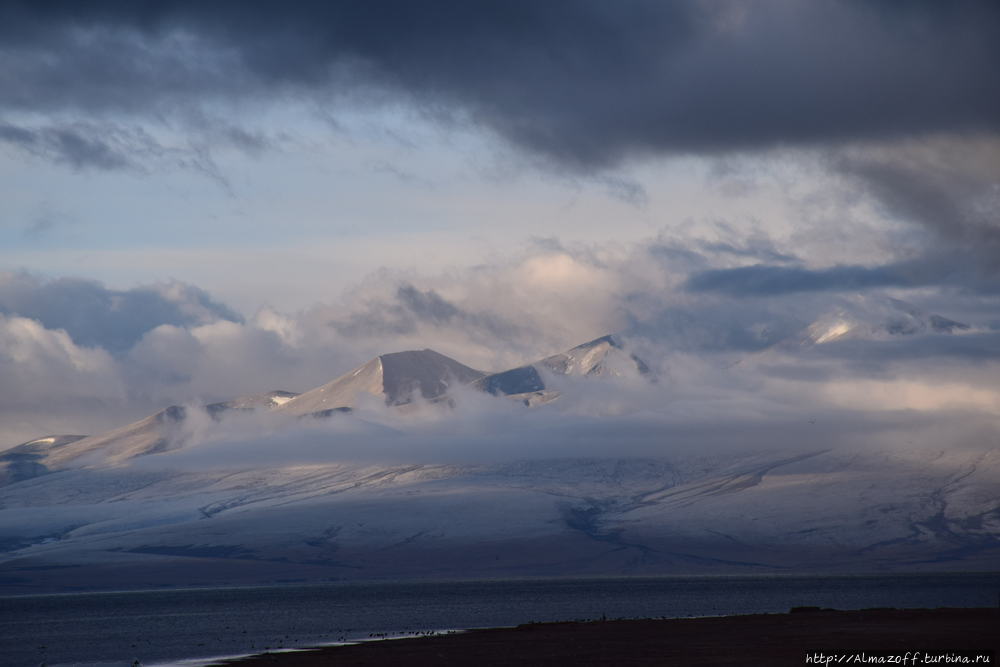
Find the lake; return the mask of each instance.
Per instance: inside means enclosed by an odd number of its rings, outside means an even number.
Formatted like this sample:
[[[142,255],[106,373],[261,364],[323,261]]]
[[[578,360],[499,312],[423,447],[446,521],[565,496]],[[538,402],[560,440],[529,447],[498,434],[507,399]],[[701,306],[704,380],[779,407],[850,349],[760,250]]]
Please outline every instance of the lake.
[[[518,625],[525,622],[607,618],[675,617],[784,612],[793,606],[819,606],[847,609],[889,607],[997,606],[1000,593],[1000,573],[848,576],[688,576],[645,578],[558,579],[497,581],[364,583],[36,595],[0,598],[0,665],[127,665],[139,658],[146,666],[188,659],[241,654],[369,637],[375,634],[392,635],[434,630]]]

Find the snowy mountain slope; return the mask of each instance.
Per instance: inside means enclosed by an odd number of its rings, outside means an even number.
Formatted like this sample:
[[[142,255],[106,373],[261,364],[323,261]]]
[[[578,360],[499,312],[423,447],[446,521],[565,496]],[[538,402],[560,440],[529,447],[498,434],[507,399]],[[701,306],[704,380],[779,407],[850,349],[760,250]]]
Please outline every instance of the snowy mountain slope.
[[[278,408],[279,413],[299,416],[355,406],[359,398],[367,394],[383,398],[387,405],[404,405],[418,397],[428,400],[441,399],[450,387],[467,384],[483,376],[483,372],[473,369],[430,349],[418,351],[407,351],[382,355],[320,387],[303,393]]]
[[[643,503],[615,518],[622,540],[638,542],[659,550],[711,540],[713,535],[730,541],[730,558],[759,560],[766,553],[798,553],[797,558],[825,564],[863,565],[870,569],[958,567],[996,567],[1000,551],[1000,451],[986,448],[978,451],[830,451],[753,464],[712,479],[689,483],[643,499]]]
[[[89,436],[64,447],[47,452],[41,462],[51,469],[59,469],[74,460],[78,462],[83,457],[92,456],[95,462],[118,463],[139,456],[165,451],[175,443],[179,444],[184,422],[189,415],[188,408],[181,406],[171,406],[148,417],[106,433],[94,436]]]
[[[365,578],[607,573],[846,571],[945,569],[994,569],[1000,555],[1000,453],[986,448],[966,451],[818,450],[795,454],[780,450],[714,459],[686,455],[656,459],[562,459],[474,465],[322,465],[260,470],[172,473],[119,469],[66,471],[8,486],[0,492],[0,538],[7,549],[0,570],[11,591],[82,575],[100,577],[101,567],[112,561],[117,572],[132,570],[145,584],[191,582],[225,562],[246,570],[245,577]]]
[[[0,485],[34,477],[47,472],[47,468],[40,461],[50,453],[70,444],[87,437],[82,435],[52,435],[34,439],[0,453]]]
[[[30,476],[35,476],[72,465],[102,463],[117,464],[139,456],[152,454],[181,446],[188,435],[186,423],[193,411],[204,411],[204,415],[217,420],[230,411],[244,412],[276,408],[297,395],[286,391],[272,391],[264,393],[244,396],[227,401],[196,408],[173,405],[138,421],[104,433],[92,436],[54,436],[34,440],[7,451],[0,458],[0,463],[6,462],[8,472],[16,462],[19,471],[17,475],[22,478],[29,473],[26,462],[30,458]]]

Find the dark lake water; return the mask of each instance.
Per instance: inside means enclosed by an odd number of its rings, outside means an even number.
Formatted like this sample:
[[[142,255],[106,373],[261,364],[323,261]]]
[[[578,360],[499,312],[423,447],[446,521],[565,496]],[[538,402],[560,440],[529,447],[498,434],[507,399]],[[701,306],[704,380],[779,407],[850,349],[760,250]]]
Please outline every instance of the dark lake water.
[[[0,665],[129,665],[137,658],[146,666],[193,658],[241,654],[367,637],[374,633],[404,633],[432,630],[515,625],[528,622],[602,618],[673,617],[781,612],[802,604],[847,609],[885,606],[924,608],[947,606],[997,606],[1000,593],[1000,573],[879,576],[797,577],[683,577],[350,584],[47,595],[0,598]]]

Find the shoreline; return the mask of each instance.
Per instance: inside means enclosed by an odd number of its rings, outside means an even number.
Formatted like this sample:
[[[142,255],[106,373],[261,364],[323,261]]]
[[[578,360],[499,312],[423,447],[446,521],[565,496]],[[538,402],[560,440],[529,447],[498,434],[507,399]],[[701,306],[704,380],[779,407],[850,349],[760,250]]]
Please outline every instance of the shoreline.
[[[21,599],[105,595],[197,592],[227,590],[264,590],[298,588],[325,588],[350,587],[476,584],[505,583],[634,581],[747,580],[806,580],[911,579],[917,577],[977,577],[1000,574],[1000,569],[991,567],[983,570],[949,570],[945,569],[911,570],[884,572],[869,570],[836,572],[803,570],[760,573],[730,572],[724,573],[691,572],[662,574],[575,574],[553,576],[543,575],[464,577],[400,577],[249,582],[220,584],[210,583],[195,585],[144,585],[132,587],[101,587],[45,588],[21,590],[8,586],[0,586],[0,600],[16,601]]]
[[[945,664],[949,657],[987,655],[995,665],[1000,641],[1000,608],[891,609],[883,608],[844,611],[800,606],[787,613],[660,619],[603,620],[528,624],[504,628],[472,629],[418,637],[397,637],[331,646],[305,648],[292,652],[260,654],[204,664],[216,667],[239,667],[339,665],[429,665],[434,664],[529,665],[803,665],[811,654],[813,664],[823,656],[850,655],[916,657]]]

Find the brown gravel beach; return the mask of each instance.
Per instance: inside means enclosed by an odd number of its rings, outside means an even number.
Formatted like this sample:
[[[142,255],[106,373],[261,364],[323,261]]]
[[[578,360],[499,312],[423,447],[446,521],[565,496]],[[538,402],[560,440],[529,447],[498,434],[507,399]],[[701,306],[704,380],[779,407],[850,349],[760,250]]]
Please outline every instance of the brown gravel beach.
[[[857,611],[840,611],[805,608],[792,613],[687,619],[606,621],[532,624],[512,628],[486,629],[448,635],[380,641],[301,652],[259,655],[230,663],[251,667],[267,665],[295,666],[336,665],[354,666],[411,665],[473,665],[480,667],[507,665],[646,665],[723,666],[834,664],[962,664],[955,656],[970,655],[974,665],[977,653],[988,655],[977,664],[995,664],[1000,643],[1000,609],[873,609]]]

